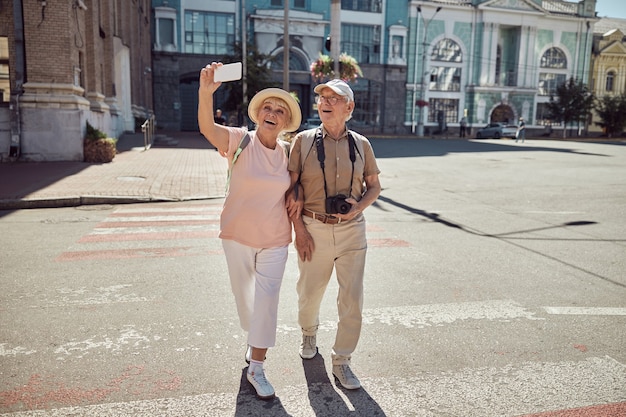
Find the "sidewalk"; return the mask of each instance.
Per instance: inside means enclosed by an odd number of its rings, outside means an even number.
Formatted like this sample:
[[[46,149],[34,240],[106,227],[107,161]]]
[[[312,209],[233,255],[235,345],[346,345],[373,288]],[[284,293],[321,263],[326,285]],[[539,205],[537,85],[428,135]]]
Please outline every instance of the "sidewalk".
[[[94,204],[192,200],[224,197],[227,163],[204,137],[197,132],[176,132],[167,134],[178,142],[175,146],[154,145],[145,151],[143,134],[124,135],[118,142],[118,153],[111,163],[98,164],[81,162],[20,162],[0,164],[0,209],[45,208]]]

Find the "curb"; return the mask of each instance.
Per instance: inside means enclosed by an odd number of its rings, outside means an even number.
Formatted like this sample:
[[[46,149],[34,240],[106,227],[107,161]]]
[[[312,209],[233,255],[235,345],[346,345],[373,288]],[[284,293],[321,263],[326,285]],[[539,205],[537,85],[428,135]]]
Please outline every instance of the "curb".
[[[132,204],[162,202],[192,201],[218,199],[224,197],[224,195],[217,195],[215,196],[190,197],[178,199],[163,197],[141,197],[91,196],[67,197],[44,199],[16,199],[0,200],[0,210],[38,209],[43,208],[51,208],[74,207],[91,205],[110,204]]]

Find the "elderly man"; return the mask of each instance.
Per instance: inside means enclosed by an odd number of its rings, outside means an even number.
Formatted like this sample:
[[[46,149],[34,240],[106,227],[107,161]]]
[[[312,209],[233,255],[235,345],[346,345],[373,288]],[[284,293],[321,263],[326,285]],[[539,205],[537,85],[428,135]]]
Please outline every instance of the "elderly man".
[[[303,203],[301,216],[292,215],[300,275],[297,284],[299,303],[298,321],[302,331],[302,341],[299,352],[302,359],[312,359],[317,353],[316,335],[318,330],[320,305],[334,268],[339,285],[339,291],[337,300],[339,320],[336,336],[332,351],[333,374],[345,389],[360,389],[360,382],[350,368],[351,357],[357,345],[361,331],[363,298],[363,281],[367,246],[365,220],[362,212],[376,200],[380,193],[379,171],[371,145],[367,138],[347,129],[346,123],[351,117],[355,106],[353,90],[342,80],[332,80],[315,88],[319,116],[322,122],[319,127],[301,132],[294,138],[291,148],[289,167],[293,187]]]

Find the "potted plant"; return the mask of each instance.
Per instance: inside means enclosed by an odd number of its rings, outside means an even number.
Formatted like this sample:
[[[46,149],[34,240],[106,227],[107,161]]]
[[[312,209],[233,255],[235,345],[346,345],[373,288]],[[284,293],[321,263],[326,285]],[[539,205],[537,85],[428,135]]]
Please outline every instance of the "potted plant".
[[[311,75],[316,81],[321,81],[325,78],[333,78],[337,77],[347,82],[353,81],[357,78],[363,76],[362,71],[356,59],[345,53],[339,55],[339,75],[335,74],[334,69],[334,61],[329,55],[320,55],[318,59],[311,63],[310,69]]]
[[[91,126],[89,122],[87,122],[85,139],[84,140],[84,161],[89,162],[104,163],[112,161],[116,153],[116,145],[117,139],[108,137],[105,133]]]

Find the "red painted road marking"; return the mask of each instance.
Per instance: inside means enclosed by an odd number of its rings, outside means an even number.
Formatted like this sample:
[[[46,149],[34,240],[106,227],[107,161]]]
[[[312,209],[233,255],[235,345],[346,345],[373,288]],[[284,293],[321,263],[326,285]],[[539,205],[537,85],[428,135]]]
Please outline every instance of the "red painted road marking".
[[[626,417],[626,402],[621,403],[607,404],[574,409],[553,411],[525,415],[517,417]]]
[[[101,387],[88,388],[67,386],[64,382],[55,377],[36,374],[31,375],[27,383],[7,391],[0,391],[0,413],[21,404],[30,410],[51,408],[57,405],[68,406],[78,406],[92,403],[96,404],[106,402],[108,398],[120,392],[130,393],[139,398],[149,395],[160,395],[164,392],[178,392],[183,384],[183,379],[173,371],[165,370],[146,370],[144,365],[130,365],[118,376],[104,382]]]
[[[407,247],[411,246],[410,243],[403,240],[397,239],[393,239],[390,238],[386,239],[367,239],[368,246],[373,247]]]

